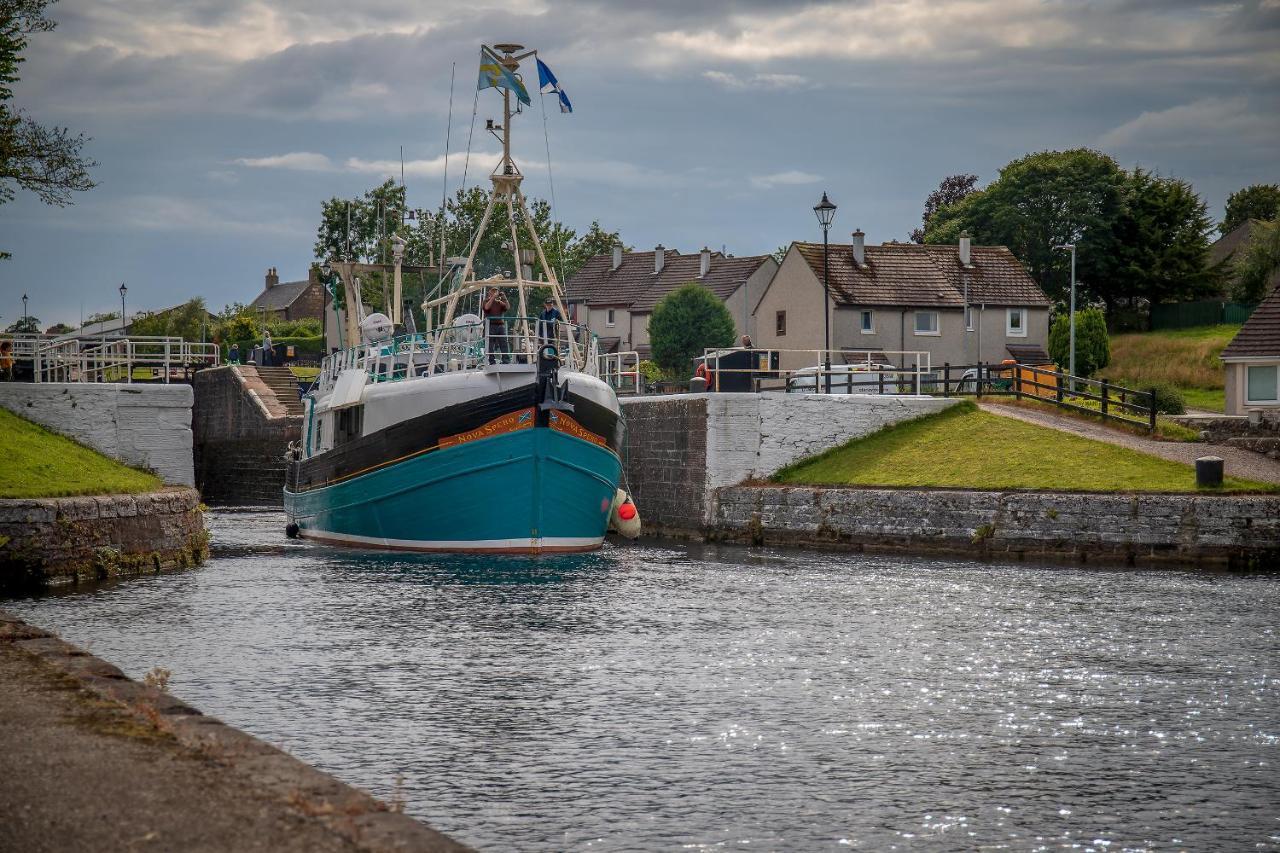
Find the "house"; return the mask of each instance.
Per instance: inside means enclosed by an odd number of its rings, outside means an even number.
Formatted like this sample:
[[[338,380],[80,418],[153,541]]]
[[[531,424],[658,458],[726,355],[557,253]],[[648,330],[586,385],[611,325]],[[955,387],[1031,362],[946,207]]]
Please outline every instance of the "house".
[[[1245,414],[1251,410],[1280,410],[1280,283],[1258,306],[1233,339],[1223,350],[1220,356],[1225,366],[1225,413],[1229,415]]]
[[[911,359],[896,352],[928,351],[934,370],[948,364],[998,363],[1011,358],[1027,364],[1047,364],[1050,301],[1006,246],[972,246],[967,235],[960,238],[959,245],[920,245],[907,242],[867,246],[861,230],[852,233],[850,243],[829,246],[831,350],[884,352],[889,362],[905,367]],[[824,344],[823,244],[793,242],[771,284],[761,295],[754,311],[757,321],[756,347],[773,349],[813,351],[781,354],[781,368],[791,369],[818,364]]]
[[[322,319],[328,295],[319,280],[319,270],[313,265],[306,280],[280,283],[276,268],[268,268],[265,277],[265,288],[250,304],[250,309],[272,315],[269,319],[291,321],[307,318]]]
[[[599,337],[601,353],[635,350],[643,358],[650,357],[649,319],[656,304],[668,293],[691,281],[705,286],[724,302],[734,320],[736,335],[755,334],[750,308],[752,304],[767,287],[778,267],[777,262],[769,255],[736,257],[705,248],[699,253],[685,254],[658,246],[651,252],[625,252],[618,244],[609,255],[593,255],[565,285],[565,299],[574,321],[587,326]]]

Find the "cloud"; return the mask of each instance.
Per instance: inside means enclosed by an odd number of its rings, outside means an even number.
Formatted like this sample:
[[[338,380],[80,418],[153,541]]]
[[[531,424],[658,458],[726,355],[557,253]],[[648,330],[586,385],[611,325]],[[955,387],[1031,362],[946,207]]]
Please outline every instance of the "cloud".
[[[333,171],[334,167],[330,158],[322,154],[310,152],[292,152],[284,154],[255,158],[238,158],[233,161],[236,165],[252,168],[283,169],[289,170],[322,172]]]
[[[783,73],[758,73],[744,77],[721,71],[712,70],[703,73],[704,77],[730,90],[776,90],[797,89],[807,86],[810,81],[805,77],[799,75]]]
[[[779,186],[787,186],[812,184],[822,180],[821,176],[797,170],[789,170],[772,174],[750,177],[750,183],[757,188],[767,189]]]
[[[1098,141],[1102,147],[1183,147],[1227,145],[1234,148],[1243,145],[1273,145],[1280,136],[1280,119],[1273,110],[1255,108],[1244,95],[1228,98],[1206,98],[1161,110],[1147,111],[1101,135]]]

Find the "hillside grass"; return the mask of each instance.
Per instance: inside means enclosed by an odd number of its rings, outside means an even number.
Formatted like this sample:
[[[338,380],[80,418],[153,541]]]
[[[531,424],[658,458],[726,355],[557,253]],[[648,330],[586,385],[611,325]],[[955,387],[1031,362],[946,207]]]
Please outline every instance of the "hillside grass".
[[[0,498],[32,498],[145,492],[160,489],[163,483],[154,475],[125,466],[67,438],[17,416],[0,408],[0,489]]]
[[[1193,467],[1109,444],[979,410],[971,401],[965,401],[942,412],[885,429],[786,468],[774,475],[774,481],[788,484],[983,489],[1020,489],[1088,492],[1197,492]],[[1271,485],[1228,477],[1220,491],[1277,491]]]
[[[1111,338],[1111,362],[1100,373],[1112,382],[1141,391],[1153,383],[1173,385],[1181,390],[1188,407],[1220,412],[1224,410],[1224,367],[1218,356],[1239,330],[1239,323],[1118,335]]]

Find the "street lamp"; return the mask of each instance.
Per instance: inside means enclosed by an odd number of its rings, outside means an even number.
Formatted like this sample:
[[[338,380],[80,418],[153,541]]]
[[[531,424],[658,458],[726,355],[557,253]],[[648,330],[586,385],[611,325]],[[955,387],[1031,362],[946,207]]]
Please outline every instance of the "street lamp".
[[[823,278],[824,296],[824,353],[825,391],[829,394],[831,390],[830,332],[829,313],[830,309],[829,282],[828,236],[830,227],[833,221],[837,206],[831,202],[824,190],[822,199],[813,209],[823,231],[824,261],[824,274]]]
[[[126,320],[125,299],[127,291],[127,287],[126,284],[122,282],[118,289],[120,295],[122,307],[121,316],[121,334],[123,335],[126,331]]]
[[[22,297],[23,307],[23,314],[24,328],[28,317],[28,295],[24,293]]]
[[[1071,254],[1071,274],[1069,316],[1069,366],[1068,373],[1070,377],[1069,382],[1071,389],[1074,390],[1074,378],[1076,374],[1075,348],[1076,328],[1076,243],[1069,243],[1053,247],[1058,250],[1069,250]]]

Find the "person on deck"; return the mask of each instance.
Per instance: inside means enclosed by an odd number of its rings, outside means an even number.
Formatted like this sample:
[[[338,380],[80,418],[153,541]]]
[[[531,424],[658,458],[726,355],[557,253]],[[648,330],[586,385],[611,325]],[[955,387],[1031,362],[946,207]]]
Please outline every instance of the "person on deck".
[[[502,354],[501,363],[508,363],[511,350],[506,334],[506,324],[503,317],[510,307],[507,297],[498,287],[491,287],[482,308],[483,314],[487,318],[488,352],[490,364],[497,363],[497,355]]]
[[[544,301],[543,311],[538,316],[538,336],[540,343],[555,343],[558,339],[558,330],[557,323],[564,319],[559,310],[555,306],[553,297],[548,296]]]

